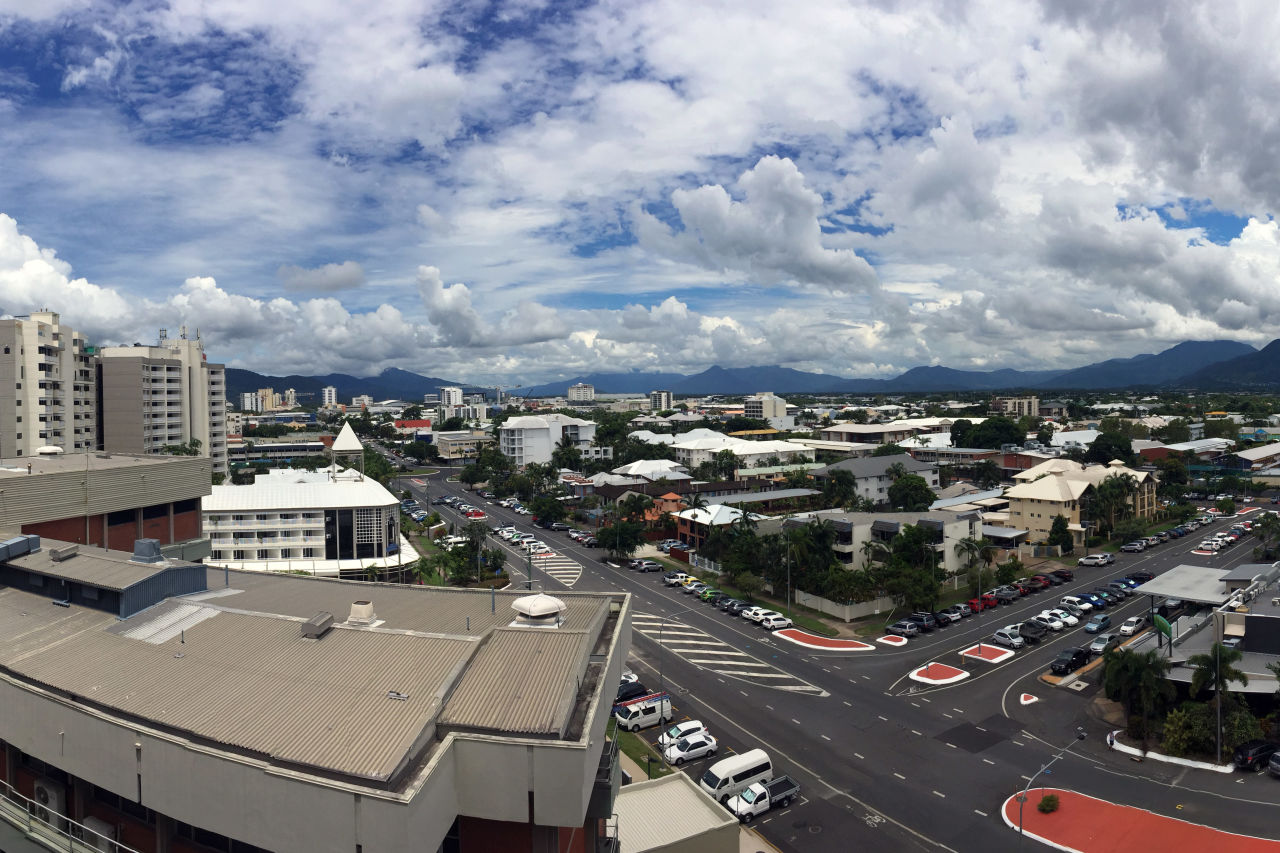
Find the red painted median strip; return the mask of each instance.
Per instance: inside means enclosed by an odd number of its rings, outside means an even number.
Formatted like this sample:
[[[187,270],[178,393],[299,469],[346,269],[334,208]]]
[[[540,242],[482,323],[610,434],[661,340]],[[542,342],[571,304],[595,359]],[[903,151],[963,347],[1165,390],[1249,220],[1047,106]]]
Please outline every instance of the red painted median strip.
[[[855,640],[829,638],[792,628],[786,628],[774,632],[774,636],[780,636],[792,642],[806,647],[829,650],[856,651],[864,651],[874,649],[871,645]]]
[[[1135,807],[1115,804],[1076,792],[1050,788],[1032,788],[1022,809],[1023,828],[1026,835],[1063,849],[1096,853],[1142,850],[1211,850],[1217,853],[1254,853],[1280,851],[1280,841],[1240,835],[1157,814]],[[1016,832],[1019,827],[1019,803],[1015,795],[1008,798],[1002,806],[1005,823]],[[1042,796],[1049,793],[1059,796],[1059,807],[1054,813],[1042,814],[1037,808]]]

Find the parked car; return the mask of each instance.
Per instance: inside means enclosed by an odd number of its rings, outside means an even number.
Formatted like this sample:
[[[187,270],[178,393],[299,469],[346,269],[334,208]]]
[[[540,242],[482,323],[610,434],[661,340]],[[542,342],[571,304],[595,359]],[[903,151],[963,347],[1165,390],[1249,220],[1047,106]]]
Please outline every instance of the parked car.
[[[1082,596],[1064,596],[1060,601],[1060,605],[1065,606],[1074,607],[1086,613],[1092,611],[1093,607],[1092,602],[1087,600]]]
[[[1119,645],[1121,639],[1119,635],[1114,633],[1099,633],[1092,642],[1088,648],[1091,654],[1100,655],[1104,653],[1107,648]]]
[[[793,627],[792,619],[779,614],[774,614],[763,618],[760,622],[760,626],[767,630],[772,631]]]
[[[1099,613],[1092,616],[1083,629],[1088,633],[1099,633],[1111,627],[1111,620],[1108,615]]]
[[[674,571],[663,575],[664,583],[669,586],[675,586],[682,585],[683,582],[690,577],[687,573],[680,571]]]
[[[1255,771],[1263,769],[1268,766],[1269,759],[1280,750],[1280,745],[1274,742],[1262,740],[1251,740],[1237,747],[1233,754],[1233,764],[1237,769]]]
[[[1079,624],[1079,620],[1076,615],[1063,608],[1052,608],[1045,612],[1059,620],[1067,627],[1073,627]]]
[[[996,597],[993,594],[985,593],[977,597],[968,600],[967,605],[974,614],[986,609],[997,607],[999,603]]]
[[[1125,620],[1119,629],[1119,633],[1123,636],[1133,636],[1145,627],[1146,619],[1145,615],[1135,615]]]
[[[669,746],[664,750],[663,755],[667,762],[678,766],[686,761],[694,760],[716,754],[718,747],[716,739],[708,733],[704,732],[684,738]]]
[[[1043,640],[1049,633],[1048,629],[1038,622],[1032,621],[1024,621],[1024,622],[1006,626],[1005,630],[1016,634],[1022,637],[1025,642],[1030,645],[1037,644]]]
[[[1024,647],[1025,641],[1021,635],[1011,631],[1006,628],[1002,628],[994,632],[992,639],[996,643],[1012,649],[1020,649]]]
[[[1114,557],[1111,553],[1103,553],[1091,554],[1080,557],[1077,561],[1077,566],[1103,566],[1108,565],[1114,562]]]
[[[743,601],[737,601],[725,607],[725,611],[731,615],[738,616],[745,610],[749,609],[753,606],[749,602]]]
[[[1146,550],[1146,543],[1143,541],[1136,541],[1129,542],[1121,546],[1120,550],[1124,552],[1135,553],[1140,553]]]
[[[697,595],[708,588],[707,584],[700,582],[694,582],[696,583],[689,584],[684,587],[684,592],[687,594]]]
[[[752,606],[741,610],[738,615],[749,621],[756,621],[769,611],[765,608],[757,606]]]
[[[1104,610],[1109,606],[1109,602],[1105,599],[1092,592],[1080,592],[1076,594],[1078,598],[1091,604],[1094,610]]]
[[[708,587],[698,594],[699,599],[705,602],[709,602],[714,596],[722,594],[720,590],[712,587]]]
[[[887,634],[895,635],[907,638],[917,637],[920,632],[918,627],[915,623],[905,619],[901,619],[885,628]]]
[[[637,680],[632,681],[626,681],[621,684],[615,700],[615,704],[627,702],[652,693],[647,687]]]
[[[1022,593],[1015,589],[1008,587],[1001,587],[986,593],[995,599],[999,604],[1010,604],[1018,600]]]
[[[1056,632],[1064,630],[1065,625],[1062,621],[1052,616],[1046,611],[1031,617],[1028,621],[1036,622],[1042,625],[1049,630]]]
[[[1032,578],[1033,581],[1040,581],[1047,585],[1041,589],[1051,586],[1055,586],[1063,584],[1065,580],[1059,577],[1054,573],[1051,572],[1034,575]]]
[[[1128,577],[1138,581],[1141,583],[1145,583],[1154,579],[1155,575],[1148,571],[1142,570],[1144,571],[1137,571],[1133,572],[1126,577]]]
[[[1064,648],[1050,665],[1051,672],[1058,675],[1065,675],[1077,669],[1089,661],[1089,654],[1084,648]]]
[[[1074,573],[1071,569],[1056,569],[1050,573],[1063,581],[1068,582],[1074,580]]]
[[[921,622],[926,626],[925,630],[931,630],[940,627],[940,623],[932,613],[920,611],[921,612],[914,612],[907,617],[911,620]]]
[[[1059,601],[1058,609],[1065,611],[1078,619],[1088,618],[1084,609],[1074,604]]]
[[[1133,595],[1132,588],[1128,584],[1121,580],[1114,580],[1107,583],[1107,589],[1116,591],[1123,599]]]
[[[942,612],[948,612],[953,614],[960,618],[964,618],[970,616],[974,612],[970,606],[966,604],[956,604],[947,608]]]
[[[942,611],[936,611],[931,614],[937,621],[939,625],[945,625],[960,621],[962,617],[957,613],[949,609]]]

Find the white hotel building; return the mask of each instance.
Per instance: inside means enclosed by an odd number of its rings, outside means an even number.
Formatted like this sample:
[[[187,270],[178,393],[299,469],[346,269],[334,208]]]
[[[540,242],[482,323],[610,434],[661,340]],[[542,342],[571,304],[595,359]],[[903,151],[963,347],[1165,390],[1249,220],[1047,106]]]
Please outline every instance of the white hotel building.
[[[499,427],[499,449],[518,467],[533,463],[545,464],[550,462],[552,454],[563,437],[568,437],[582,453],[603,458],[611,458],[611,448],[592,448],[597,426],[595,422],[553,413],[539,416],[522,416],[509,419]]]

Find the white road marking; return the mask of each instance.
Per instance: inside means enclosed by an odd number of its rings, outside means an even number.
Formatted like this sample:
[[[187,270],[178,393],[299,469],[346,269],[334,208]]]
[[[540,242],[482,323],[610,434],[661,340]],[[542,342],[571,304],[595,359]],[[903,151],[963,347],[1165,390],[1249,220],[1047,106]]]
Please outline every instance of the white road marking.
[[[906,777],[901,774],[894,772],[893,775],[901,780],[905,781]]]
[[[988,814],[980,810],[976,809],[972,810],[977,814],[985,818],[989,816]]]
[[[940,797],[941,798],[946,798],[946,795],[936,790],[933,790],[932,793],[936,796]]]
[[[995,765],[995,762],[986,758],[982,758],[983,762],[993,766]]]

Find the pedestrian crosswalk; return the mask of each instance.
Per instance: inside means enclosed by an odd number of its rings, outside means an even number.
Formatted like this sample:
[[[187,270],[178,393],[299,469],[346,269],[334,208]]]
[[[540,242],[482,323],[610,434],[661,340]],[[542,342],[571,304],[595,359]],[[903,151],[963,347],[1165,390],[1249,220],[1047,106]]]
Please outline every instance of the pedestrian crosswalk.
[[[751,655],[705,632],[682,623],[670,621],[659,615],[637,612],[632,619],[633,631],[638,632],[689,663],[719,674],[775,689],[821,696],[829,695],[826,691]]]
[[[582,566],[570,558],[561,554],[554,553],[550,554],[536,555],[532,557],[532,566],[534,577],[543,573],[566,587],[573,587],[582,574]]]

